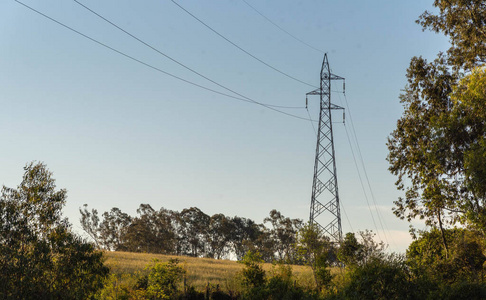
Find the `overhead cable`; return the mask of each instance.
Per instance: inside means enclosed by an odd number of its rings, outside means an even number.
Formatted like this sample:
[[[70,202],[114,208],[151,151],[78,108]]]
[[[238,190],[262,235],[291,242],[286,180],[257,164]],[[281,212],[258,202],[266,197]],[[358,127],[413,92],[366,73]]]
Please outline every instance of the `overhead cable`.
[[[363,182],[360,171],[359,170],[355,154],[352,145],[350,137],[346,126],[344,126],[347,137],[348,142],[350,146],[352,155],[354,162],[355,165],[358,172],[358,175],[363,192],[369,209],[371,217],[379,239],[382,240],[380,235],[378,229],[371,207]],[[386,240],[386,235],[385,238]]]
[[[226,41],[231,44],[237,48],[241,51],[263,64],[277,72],[289,78],[306,85],[316,88],[318,87],[308,83],[294,77],[274,67],[257,57],[233,42],[229,39],[218,32],[196,16],[180,5],[180,4],[173,0],[170,1],[173,3],[192,17],[210,30],[222,38]]]
[[[270,23],[288,35],[294,39],[310,48],[323,54],[325,53],[324,51],[312,46],[313,45],[311,45],[300,39],[283,28],[267,17],[253,6],[246,1],[247,0],[242,0],[243,2],[261,16],[265,19]]]
[[[238,100],[247,102],[259,105],[279,113],[295,118],[307,121],[309,121],[309,119],[295,115],[276,109],[265,104],[251,99],[246,99],[223,93],[207,87],[198,84],[182,78],[167,72],[161,69],[151,65],[136,58],[120,51],[97,40],[77,30],[72,28],[53,18],[37,10],[18,0],[13,0],[34,12],[78,34],[108,49],[143,65],[164,74],[184,82],[208,91],[224,96]]]
[[[251,98],[245,96],[211,79],[197,71],[191,68],[177,60],[164,53],[158,49],[144,41],[139,38],[108,19],[82,3],[77,0],[72,0],[79,5],[95,15],[111,25],[118,29],[149,48],[161,55],[181,66],[186,69],[199,76],[226,90],[252,102],[253,102]],[[295,107],[265,104],[270,107],[282,108],[291,109],[299,108],[299,109],[304,107]]]
[[[363,158],[357,137],[356,131],[355,129],[351,111],[349,107],[347,99],[346,94],[344,94],[345,104],[348,111],[349,120],[350,120],[352,132],[354,136],[354,140],[356,145],[357,151],[359,158],[366,180],[367,184],[373,203],[374,203],[376,212],[382,229],[385,234],[385,238],[387,237],[386,234],[387,230],[388,232],[390,231],[383,217],[377,207],[378,206],[370,182],[369,177],[367,173]],[[393,237],[391,237],[393,243],[395,244]]]

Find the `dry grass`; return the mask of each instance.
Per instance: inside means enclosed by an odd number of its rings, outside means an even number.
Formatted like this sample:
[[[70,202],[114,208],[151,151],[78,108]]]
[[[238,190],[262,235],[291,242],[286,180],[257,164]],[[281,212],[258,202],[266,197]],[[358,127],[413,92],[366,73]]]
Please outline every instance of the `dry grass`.
[[[131,275],[140,273],[144,274],[144,267],[151,263],[153,259],[157,259],[162,262],[165,262],[172,258],[176,258],[180,260],[187,272],[187,284],[193,286],[198,290],[203,290],[209,282],[213,286],[219,285],[224,290],[235,288],[237,283],[236,277],[243,267],[243,265],[234,261],[226,260],[218,260],[206,258],[197,258],[182,256],[174,256],[155,254],[134,253],[126,252],[103,252],[106,259],[105,263],[110,269],[112,273],[122,275]],[[305,266],[292,266],[293,273],[297,281],[304,286],[313,286],[312,272],[310,268]],[[263,266],[267,274],[271,274],[274,267],[272,264],[265,263]]]

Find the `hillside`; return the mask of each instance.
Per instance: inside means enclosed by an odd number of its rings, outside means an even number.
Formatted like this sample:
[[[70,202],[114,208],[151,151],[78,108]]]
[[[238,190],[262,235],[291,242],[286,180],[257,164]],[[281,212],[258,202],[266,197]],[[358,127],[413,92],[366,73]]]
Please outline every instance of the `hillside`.
[[[211,259],[207,258],[198,258],[183,256],[175,256],[154,254],[123,252],[116,251],[112,252],[107,252],[103,252],[106,259],[105,264],[109,267],[112,274],[116,274],[123,278],[130,278],[132,274],[144,273],[144,267],[152,262],[153,259],[157,259],[163,262],[173,258],[179,259],[187,272],[187,284],[193,286],[199,290],[203,290],[209,282],[213,286],[219,285],[224,291],[235,284],[235,277],[243,266],[236,261]],[[307,286],[313,286],[312,270],[308,267],[294,265],[292,268],[293,273],[299,282]],[[271,274],[274,265],[267,263],[263,265],[266,272]]]

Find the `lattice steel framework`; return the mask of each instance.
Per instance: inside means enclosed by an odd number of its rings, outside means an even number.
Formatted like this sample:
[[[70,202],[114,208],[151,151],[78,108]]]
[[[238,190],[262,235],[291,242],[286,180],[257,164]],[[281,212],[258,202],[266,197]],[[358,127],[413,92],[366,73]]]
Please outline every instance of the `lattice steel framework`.
[[[334,242],[339,242],[342,238],[340,207],[337,178],[334,144],[333,139],[332,118],[331,111],[337,109],[345,109],[331,103],[331,80],[345,80],[341,77],[333,74],[330,71],[327,55],[325,53],[321,69],[320,80],[320,88],[305,94],[308,95],[320,95],[320,109],[314,172],[311,201],[310,214],[310,223],[315,224]],[[320,216],[327,221],[322,226],[317,219]]]

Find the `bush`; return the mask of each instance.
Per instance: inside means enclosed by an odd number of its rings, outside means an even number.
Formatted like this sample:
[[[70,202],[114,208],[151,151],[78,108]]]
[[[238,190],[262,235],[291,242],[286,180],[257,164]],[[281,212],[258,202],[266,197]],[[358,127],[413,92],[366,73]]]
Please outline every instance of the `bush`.
[[[408,272],[402,258],[394,255],[390,255],[383,258],[373,258],[368,262],[349,271],[347,281],[339,294],[341,298],[350,299],[417,299],[416,295],[409,280]]]
[[[148,275],[147,294],[148,298],[153,299],[169,299],[173,298],[176,294],[178,290],[178,282],[182,279],[185,272],[183,268],[178,265],[179,260],[175,259],[171,259],[166,263],[161,263],[156,259],[154,259],[153,263],[154,264],[146,268],[150,271]]]
[[[263,260],[261,256],[258,252],[248,251],[241,261],[245,266],[242,271],[243,281],[243,285],[248,288],[252,288],[261,287],[265,284],[265,272],[262,266]]]
[[[102,286],[103,282],[109,271],[103,264],[102,252],[95,251],[94,247],[72,232],[70,223],[62,215],[62,208],[66,202],[67,194],[66,190],[57,190],[52,174],[43,163],[31,163],[26,165],[22,183],[15,189],[3,186],[0,197],[0,299],[86,299],[92,297]]]

